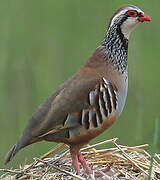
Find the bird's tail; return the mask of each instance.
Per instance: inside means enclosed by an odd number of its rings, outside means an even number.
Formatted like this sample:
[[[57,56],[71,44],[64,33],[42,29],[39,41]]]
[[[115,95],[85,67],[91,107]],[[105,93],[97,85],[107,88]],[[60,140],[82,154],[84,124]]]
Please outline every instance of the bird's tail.
[[[16,144],[14,145],[13,146],[11,149],[8,153],[5,159],[5,164],[6,164],[10,161],[11,161],[13,157],[14,157],[17,152],[26,146],[34,142],[31,142],[31,136],[26,136],[26,135],[24,132]]]
[[[30,136],[26,136],[26,135],[24,132],[23,134],[20,138],[18,142],[14,145],[8,153],[5,159],[5,164],[6,164],[10,161],[11,161],[13,157],[14,157],[16,153],[26,146],[30,145],[31,144],[42,140],[39,138],[33,138]]]
[[[20,149],[20,147],[19,149],[17,144],[15,144],[8,153],[5,159],[5,164],[7,164],[15,155]]]

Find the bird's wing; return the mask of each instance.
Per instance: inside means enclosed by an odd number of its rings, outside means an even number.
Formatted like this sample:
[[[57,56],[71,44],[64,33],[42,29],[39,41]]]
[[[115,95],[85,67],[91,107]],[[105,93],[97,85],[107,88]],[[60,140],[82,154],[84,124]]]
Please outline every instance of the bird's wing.
[[[117,108],[117,97],[116,92],[111,84],[104,78],[97,79],[93,78],[88,79],[82,79],[78,77],[73,79],[71,83],[60,92],[56,97],[52,103],[51,107],[46,117],[42,122],[42,123],[37,125],[37,128],[33,130],[32,135],[33,137],[37,137],[52,141],[56,140],[63,141],[65,138],[72,139],[82,132],[78,132],[80,131],[87,130],[85,131],[95,130],[99,127],[101,127],[104,120],[110,116],[113,111],[114,113]]]
[[[76,74],[72,79],[71,81],[67,83],[53,100],[50,107],[48,112],[43,120],[43,121],[37,123],[37,126],[33,129],[32,134],[33,137],[42,136],[51,130],[55,131],[55,132],[62,128],[70,128],[74,126],[75,126],[76,121],[68,124],[65,126],[63,126],[68,115],[77,113],[78,112],[83,109],[87,109],[91,107],[88,103],[88,95],[90,91],[94,90],[99,81],[99,79],[92,78],[84,78],[78,77],[80,76]]]

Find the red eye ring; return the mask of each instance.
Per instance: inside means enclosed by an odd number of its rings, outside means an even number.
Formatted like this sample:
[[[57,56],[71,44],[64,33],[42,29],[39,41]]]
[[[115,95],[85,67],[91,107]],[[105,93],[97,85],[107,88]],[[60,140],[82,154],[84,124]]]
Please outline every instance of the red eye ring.
[[[128,10],[126,13],[127,16],[130,17],[137,17],[138,16],[138,12],[135,10]]]

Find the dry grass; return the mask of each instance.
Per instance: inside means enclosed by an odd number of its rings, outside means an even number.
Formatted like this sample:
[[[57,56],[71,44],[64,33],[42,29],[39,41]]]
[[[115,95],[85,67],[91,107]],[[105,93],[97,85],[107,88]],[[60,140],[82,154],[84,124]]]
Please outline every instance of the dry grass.
[[[126,180],[147,180],[149,175],[150,163],[151,159],[151,155],[142,149],[149,145],[146,144],[133,147],[129,147],[116,144],[117,137],[113,139],[109,140],[84,148],[81,150],[85,157],[87,161],[92,167],[94,171],[101,173],[101,177],[92,177],[89,179],[104,180],[117,180],[121,179]],[[54,148],[49,152],[39,158],[34,158],[34,162],[29,165],[22,166],[18,169],[12,170],[4,169],[0,169],[0,172],[4,172],[0,179],[7,180],[12,180],[16,179],[21,180],[27,179],[32,180],[38,180],[42,179],[53,180],[68,180],[77,179],[81,180],[87,178],[85,171],[81,168],[81,176],[77,176],[72,166],[69,150],[67,150],[61,154],[57,154],[53,157],[49,158],[49,156],[65,146],[64,144],[60,144]],[[156,160],[157,158],[159,162],[159,157],[157,153],[153,159],[152,171],[150,179],[156,180],[160,179],[160,164]],[[103,144],[109,143],[109,142],[113,143],[115,147],[114,148],[106,149],[95,150],[94,148]]]

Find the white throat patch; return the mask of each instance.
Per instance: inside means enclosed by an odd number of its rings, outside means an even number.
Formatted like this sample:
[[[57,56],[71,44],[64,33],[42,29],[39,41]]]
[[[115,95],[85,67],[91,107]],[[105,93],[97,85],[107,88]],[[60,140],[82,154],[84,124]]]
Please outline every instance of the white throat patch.
[[[124,22],[123,23],[121,26],[121,30],[125,37],[125,38],[129,39],[130,34],[135,28],[138,24],[140,24],[140,22],[138,20],[138,18],[127,17],[129,18]]]

